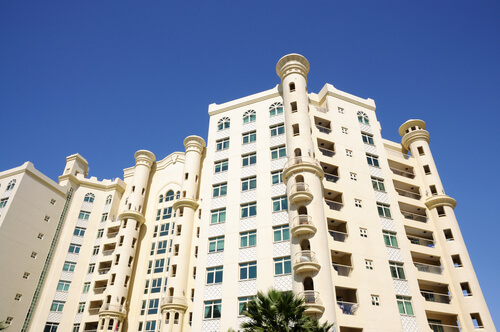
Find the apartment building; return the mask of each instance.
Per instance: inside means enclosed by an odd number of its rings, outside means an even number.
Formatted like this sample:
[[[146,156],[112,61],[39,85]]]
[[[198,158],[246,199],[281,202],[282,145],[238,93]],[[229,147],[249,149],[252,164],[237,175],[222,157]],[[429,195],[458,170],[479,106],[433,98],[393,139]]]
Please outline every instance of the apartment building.
[[[135,154],[135,166],[124,169],[124,179],[102,180],[87,177],[88,164],[80,154],[69,156],[59,182],[59,201],[67,203],[64,211],[57,211],[60,218],[51,254],[43,254],[47,259],[45,270],[39,266],[38,293],[27,298],[31,314],[8,314],[12,325],[22,326],[22,331],[225,331],[236,328],[247,319],[242,313],[246,305],[258,292],[273,288],[283,291],[291,291],[305,299],[308,314],[322,321],[334,322],[338,332],[378,331],[496,331],[454,215],[455,200],[445,193],[429,145],[430,134],[422,120],[409,120],[400,127],[401,143],[382,139],[373,100],[356,97],[326,84],[318,94],[307,92],[308,61],[301,55],[289,54],[279,60],[275,69],[281,81],[275,88],[219,105],[210,105],[208,139],[190,135],[184,141],[185,151],[173,153],[158,161],[152,152],[141,150]],[[14,199],[4,205],[4,209],[15,202],[22,207],[31,205],[14,192]],[[0,319],[6,316],[13,304],[0,306]],[[24,285],[12,287],[13,302]]]

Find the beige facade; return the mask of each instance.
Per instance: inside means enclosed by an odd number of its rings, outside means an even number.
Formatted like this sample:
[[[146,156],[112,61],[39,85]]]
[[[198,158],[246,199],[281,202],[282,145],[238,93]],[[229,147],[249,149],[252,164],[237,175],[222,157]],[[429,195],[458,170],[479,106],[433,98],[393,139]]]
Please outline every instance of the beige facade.
[[[101,180],[87,178],[88,164],[79,154],[68,157],[64,174],[49,188],[58,193],[57,217],[62,216],[59,230],[53,225],[50,234],[57,234],[53,254],[42,253],[51,265],[37,295],[32,297],[39,278],[31,286],[11,284],[12,301],[0,307],[0,317],[13,317],[12,324],[24,324],[24,331],[226,331],[239,326],[246,319],[241,313],[245,305],[257,292],[275,288],[282,291],[292,291],[307,300],[307,313],[323,321],[335,322],[336,331],[496,331],[494,327],[454,215],[455,200],[446,195],[431,153],[426,125],[422,120],[409,120],[400,127],[401,143],[382,139],[373,100],[360,98],[338,90],[328,84],[317,94],[307,92],[308,61],[299,54],[290,54],[279,60],[276,70],[282,82],[273,89],[222,104],[209,106],[210,123],[207,142],[195,135],[184,139],[185,151],[173,153],[159,161],[150,151],[139,150],[135,155],[135,166],[125,169],[124,180]],[[4,220],[12,220],[33,202],[24,201],[20,187],[13,194]],[[28,295],[25,302],[33,307],[32,314],[25,319],[27,309],[14,302],[14,296],[22,290]],[[0,172],[1,190],[13,174],[20,171]],[[48,196],[32,190],[31,194],[42,201]],[[41,276],[44,264],[34,267]],[[21,208],[11,214],[14,203]]]

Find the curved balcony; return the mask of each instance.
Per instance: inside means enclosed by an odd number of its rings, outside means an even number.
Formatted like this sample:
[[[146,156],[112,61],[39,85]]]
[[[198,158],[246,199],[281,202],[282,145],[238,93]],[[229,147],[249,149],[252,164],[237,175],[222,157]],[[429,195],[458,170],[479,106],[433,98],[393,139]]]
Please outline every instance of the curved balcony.
[[[162,299],[161,304],[161,310],[177,310],[186,311],[188,307],[187,301],[188,300],[184,297],[167,296]]]
[[[289,199],[292,204],[296,204],[300,202],[308,202],[312,200],[313,196],[309,189],[308,185],[302,182],[301,182],[294,184],[291,188],[289,198]]]
[[[295,173],[306,172],[311,172],[316,173],[322,180],[324,173],[320,164],[316,159],[308,156],[302,156],[300,157],[295,157],[289,158],[284,167],[282,175],[284,182],[286,183],[288,179],[291,175]]]
[[[308,250],[299,251],[296,255],[295,264],[293,268],[296,273],[317,273],[320,269],[320,265],[317,261],[315,257],[315,252]]]
[[[305,291],[303,292],[298,294],[298,297],[300,297],[304,298],[304,305],[306,308],[305,313],[311,315],[321,314],[323,313],[325,308],[324,307],[320,298],[319,293],[320,292],[314,291]]]
[[[291,231],[292,236],[296,237],[302,235],[315,234],[317,229],[316,228],[312,222],[312,220],[311,216],[307,215],[299,215],[295,217],[294,217],[292,226]]]
[[[335,271],[336,271],[338,276],[340,276],[349,277],[352,271],[352,266],[349,266],[336,263],[332,263],[332,266]]]
[[[343,314],[348,315],[354,315],[358,307],[358,303],[355,303],[343,301],[337,301],[337,304]]]
[[[117,305],[106,303],[102,305],[99,311],[99,314],[109,313],[113,313],[118,314],[124,316],[128,313],[127,312],[124,305]]]

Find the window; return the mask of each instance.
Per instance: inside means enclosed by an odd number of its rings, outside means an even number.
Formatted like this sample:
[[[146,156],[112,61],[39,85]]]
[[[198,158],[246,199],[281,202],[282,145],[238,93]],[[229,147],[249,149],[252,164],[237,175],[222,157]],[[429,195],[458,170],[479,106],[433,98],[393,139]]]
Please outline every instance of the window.
[[[391,218],[390,207],[389,205],[377,202],[377,207],[379,216],[382,217],[387,218]]]
[[[43,332],[56,332],[59,325],[59,323],[47,322],[44,328]]]
[[[84,294],[89,292],[90,288],[90,282],[85,282],[83,288],[82,293],[84,293]]]
[[[367,229],[365,228],[360,228],[360,236],[363,237],[367,238],[368,237],[367,233]]]
[[[45,216],[44,219],[44,221],[49,222],[50,218],[49,216]]]
[[[99,229],[97,234],[97,238],[102,238],[103,236],[104,231],[103,229]]]
[[[172,217],[172,207],[166,207],[168,208],[164,208],[162,213],[161,218],[163,220],[168,219]],[[158,218],[158,213],[157,216]]]
[[[92,255],[97,255],[99,252],[99,246],[95,246],[93,247],[93,251]]]
[[[252,203],[242,204],[241,207],[241,218],[245,218],[255,216],[257,213],[256,201]]]
[[[445,237],[446,241],[454,241],[454,239],[451,229],[445,229],[443,230]]]
[[[242,156],[242,166],[244,167],[250,165],[256,164],[256,153],[251,153],[253,154],[250,154]]]
[[[222,283],[223,279],[223,267],[221,266],[222,267],[217,267],[207,268],[207,276],[206,283],[207,285],[211,284],[215,284]]]
[[[423,166],[424,172],[426,175],[430,175],[431,173],[429,165],[425,165]]]
[[[355,207],[357,207],[361,208],[362,206],[362,200],[358,199],[354,199],[355,205]]]
[[[84,202],[93,203],[95,198],[95,195],[91,193],[87,193],[84,198]]]
[[[76,264],[76,263],[66,261],[63,266],[63,271],[72,272],[74,271]]]
[[[290,237],[289,234],[289,225],[281,225],[283,226],[279,226],[273,227],[274,238],[274,242],[287,241],[288,241]]]
[[[219,131],[225,129],[230,128],[230,119],[228,117],[224,117],[218,121],[218,123],[217,127]]]
[[[108,213],[103,213],[101,217],[101,222],[102,222],[106,221],[108,217]]]
[[[277,197],[272,199],[272,206],[273,212],[286,211],[288,208],[287,196],[280,196],[282,197]]]
[[[243,123],[248,123],[257,121],[256,120],[256,114],[255,110],[247,110],[243,115]]]
[[[68,281],[60,280],[58,283],[57,287],[57,291],[67,292],[70,286],[70,282]]]
[[[384,181],[385,180],[381,179],[378,178],[373,177],[371,178],[372,182],[373,189],[378,191],[385,192],[385,188]]]
[[[85,233],[85,228],[77,227],[76,226],[73,234],[75,236],[83,237]]]
[[[82,245],[79,245],[71,243],[69,247],[69,248],[68,252],[71,253],[78,254],[80,252],[81,246]]]
[[[165,261],[164,259],[159,259],[155,261],[155,267],[153,272],[155,273],[159,273],[163,272],[164,265]]]
[[[156,330],[156,322],[155,320],[153,321],[147,321],[146,323],[145,332],[155,332]]]
[[[417,147],[418,152],[420,156],[426,155],[425,154],[423,147],[419,146],[421,147]]]
[[[361,123],[368,125],[369,125],[369,119],[365,112],[359,111],[357,113],[358,122]]]
[[[166,253],[167,243],[167,241],[165,240],[163,241],[158,242],[157,254],[162,254]]]
[[[242,191],[246,191],[250,190],[255,189],[257,184],[255,175],[254,177],[252,177],[244,179],[241,180],[241,189]]]
[[[292,114],[293,112],[297,112],[298,108],[297,107],[297,102],[292,102],[290,103],[291,109]]]
[[[338,111],[340,114],[344,114],[344,108],[338,107]]]
[[[343,135],[344,134],[348,134],[348,128],[343,127],[341,128],[342,130]]]
[[[373,306],[380,306],[380,302],[379,297],[378,295],[371,295],[371,302]]]
[[[73,329],[72,332],[79,332],[80,327],[80,323],[76,323],[73,325]]]
[[[270,116],[273,116],[284,113],[283,112],[283,108],[282,103],[278,102],[277,103],[273,103],[269,108]]]
[[[108,195],[105,202],[105,205],[107,205],[111,204],[112,199],[112,195]]]
[[[53,301],[51,306],[50,311],[55,312],[62,312],[64,307],[65,302],[61,301]]]
[[[213,185],[213,197],[225,196],[227,193],[227,183],[220,183],[222,184]]]
[[[270,133],[271,137],[278,136],[284,134],[285,130],[284,124],[278,124],[280,125],[271,126],[270,129]]]
[[[166,202],[175,200],[174,199],[174,192],[171,190],[170,190],[166,193],[165,198],[164,202],[165,201]]]
[[[22,297],[22,294],[18,293],[15,295],[15,300],[18,301],[20,301]]]
[[[37,252],[33,251],[32,250],[31,257],[32,258],[36,258],[37,256]]]
[[[85,308],[85,302],[80,302],[79,304],[77,313],[83,313]]]
[[[84,220],[88,220],[90,215],[90,212],[84,211],[80,211],[78,218],[79,219]]]
[[[379,167],[379,164],[378,157],[373,155],[366,154],[367,161],[369,165],[375,167]]]
[[[90,263],[87,271],[87,273],[93,273],[95,269],[95,265],[93,262],[91,265]]]
[[[44,234],[43,233],[39,233],[38,235],[38,239],[42,239],[41,240],[44,238]]]
[[[272,182],[273,186],[275,184],[283,183],[282,175],[283,171],[281,170],[279,170],[271,173]]]
[[[218,140],[216,143],[216,151],[224,150],[229,148],[229,138],[225,138],[227,139]]]
[[[248,297],[242,297],[238,298],[238,315],[240,316],[244,315],[244,312],[245,310],[246,312],[248,303],[255,299],[255,296],[252,296]]]
[[[148,314],[157,314],[158,311],[159,299],[151,299],[150,301],[149,299]]]
[[[56,201],[55,199],[51,199],[50,202],[51,205],[55,205]]]
[[[470,287],[468,282],[462,282],[464,283],[460,283],[461,289],[464,297],[467,297],[472,296],[472,291],[471,293]]]
[[[276,276],[280,275],[291,274],[291,260],[290,256],[286,256],[288,257],[274,258],[274,275]]]
[[[245,144],[253,142],[257,141],[256,140],[256,133],[255,131],[251,131],[253,132],[246,133],[242,135],[242,143]]]
[[[5,199],[1,199],[0,202],[0,208],[1,208],[5,207],[8,201],[8,198],[3,198]]]
[[[160,225],[160,234],[158,235],[163,236],[167,236],[169,231],[170,225],[170,223],[165,223]]]
[[[351,150],[346,149],[345,152],[346,152],[346,156],[349,157],[353,157],[353,154]]]
[[[413,316],[414,315],[411,302],[411,297],[401,296],[396,296],[397,300],[398,307],[399,311],[400,314]]]
[[[365,133],[361,132],[363,133],[361,133],[362,139],[365,144],[374,145],[373,135],[372,135]]]
[[[290,92],[295,92],[295,84],[296,83],[292,82],[289,84],[289,88]]]
[[[350,173],[350,179],[354,181],[357,181],[357,174],[355,173]]]
[[[140,315],[144,315],[145,313],[147,302],[148,301],[144,300],[143,299],[140,313]],[[141,329],[138,330],[141,331]]]
[[[24,272],[23,277],[25,279],[29,279],[30,273],[28,272]]]
[[[6,188],[6,192],[7,191],[14,189],[16,183],[16,179],[12,179],[14,180],[11,180],[8,184]]]
[[[213,172],[217,173],[224,172],[228,170],[228,160],[225,160],[221,161],[215,162],[215,171]]]
[[[211,211],[211,224],[221,223],[225,222],[226,218],[226,209],[224,208],[220,209],[214,210]]]
[[[271,159],[276,159],[281,158],[286,156],[286,150],[285,146],[281,146],[279,147],[278,147],[271,149]]]
[[[397,279],[406,280],[404,271],[402,263],[393,262],[389,262],[391,274],[394,279]]]
[[[209,253],[212,252],[219,252],[224,250],[224,236],[218,236],[220,237],[209,238]]]
[[[253,231],[249,231],[240,233],[240,248],[244,248],[254,246],[256,245],[256,232],[255,230]]]
[[[250,262],[246,263],[240,263],[239,266],[240,276],[239,280],[244,280],[255,279],[257,275],[257,263],[255,262]]]
[[[398,248],[398,244],[397,240],[396,233],[391,232],[387,231],[384,230],[383,233],[384,241],[386,246],[397,248]]]
[[[365,259],[365,265],[366,269],[371,270],[373,270],[373,261],[371,260]]]
[[[436,210],[438,214],[438,217],[445,217],[446,215],[445,211],[443,206],[439,206],[435,208],[437,209]]]
[[[211,301],[205,301],[204,304],[204,319],[211,319],[220,318],[221,316],[221,300],[215,300]]]

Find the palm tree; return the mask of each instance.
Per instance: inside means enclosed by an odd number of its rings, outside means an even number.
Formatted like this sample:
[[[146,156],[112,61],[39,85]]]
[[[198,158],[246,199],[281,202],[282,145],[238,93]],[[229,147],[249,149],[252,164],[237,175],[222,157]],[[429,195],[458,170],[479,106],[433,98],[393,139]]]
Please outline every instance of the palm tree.
[[[301,331],[328,332],[333,325],[326,323],[319,325],[318,321],[304,314],[306,308],[304,305],[304,299],[296,297],[292,292],[281,292],[272,289],[266,294],[259,292],[254,300],[248,303],[244,314],[252,320],[240,324],[244,332],[259,332],[263,331],[274,332],[290,332]]]

